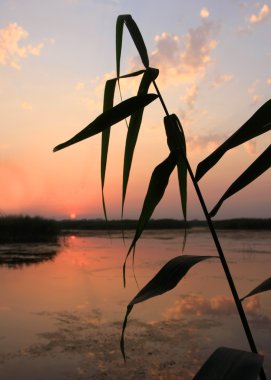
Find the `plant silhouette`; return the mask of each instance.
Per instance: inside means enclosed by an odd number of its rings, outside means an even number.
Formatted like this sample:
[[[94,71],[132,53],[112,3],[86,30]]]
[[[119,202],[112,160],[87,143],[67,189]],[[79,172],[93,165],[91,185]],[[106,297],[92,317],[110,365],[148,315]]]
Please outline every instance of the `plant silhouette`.
[[[198,165],[195,176],[187,159],[185,137],[181,122],[176,115],[168,112],[165,102],[156,83],[156,79],[159,73],[158,69],[150,67],[147,50],[141,34],[131,15],[121,15],[117,18],[116,27],[116,77],[107,81],[105,85],[103,113],[77,134],[65,142],[56,146],[53,151],[60,150],[98,133],[102,133],[101,166],[102,195],[105,218],[107,218],[104,196],[104,183],[111,126],[130,116],[128,125],[124,157],[122,200],[122,215],[133,156],[143,116],[144,108],[154,101],[159,100],[165,112],[164,123],[169,153],[165,159],[154,168],[133,239],[126,256],[123,268],[123,277],[125,286],[125,265],[130,254],[135,255],[136,244],[165,192],[172,172],[177,168],[180,197],[184,219],[186,222],[187,188],[187,174],[190,177],[196,192],[217,250],[218,256],[220,260],[240,317],[241,322],[249,344],[251,352],[242,351],[223,347],[217,349],[194,378],[195,380],[214,379],[232,380],[241,378],[254,380],[260,375],[261,380],[267,379],[262,365],[264,359],[259,354],[242,305],[242,300],[253,294],[271,290],[271,283],[270,278],[264,281],[244,297],[240,299],[211,218],[218,212],[223,202],[252,182],[271,167],[271,145],[242,173],[226,191],[211,212],[208,211],[198,183],[201,178],[231,149],[269,131],[271,127],[271,99],[262,105],[252,117],[210,155]],[[134,305],[155,296],[161,295],[175,287],[191,267],[206,259],[218,258],[215,256],[196,256],[182,255],[171,259],[138,293],[128,305],[126,314],[124,319],[120,345],[124,360],[125,356],[124,334],[129,315]],[[120,77],[120,65],[124,25],[126,26],[140,56],[144,69]],[[142,75],[137,95],[121,102],[114,106],[114,97],[117,83],[120,89],[120,79]],[[151,83],[155,87],[156,94],[148,94]]]

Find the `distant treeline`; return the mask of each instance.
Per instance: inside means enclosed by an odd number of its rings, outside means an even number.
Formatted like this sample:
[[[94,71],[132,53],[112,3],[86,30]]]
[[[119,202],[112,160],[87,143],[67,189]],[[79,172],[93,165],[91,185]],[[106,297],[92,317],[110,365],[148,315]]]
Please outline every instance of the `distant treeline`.
[[[121,220],[112,220],[106,221],[102,219],[82,219],[80,220],[62,220],[58,222],[60,229],[65,230],[122,230],[120,229],[129,230],[135,230],[138,221],[129,219]],[[238,219],[234,219],[214,221],[215,229],[228,229],[235,230],[242,229],[271,230],[271,219],[251,219],[242,218]],[[187,225],[183,220],[167,219],[156,219],[158,220],[151,219],[148,223],[146,229],[177,229],[192,228],[196,227],[201,228],[207,227],[207,223],[205,221],[193,220],[187,222]]]
[[[106,221],[102,219],[61,220],[46,219],[41,217],[19,216],[0,216],[0,243],[52,242],[57,242],[59,236],[66,230],[136,230],[137,221],[128,219],[122,220],[114,220]],[[271,219],[235,219],[214,221],[215,229],[225,229],[236,230],[241,229],[252,230],[271,230]],[[186,225],[183,220],[167,219],[151,219],[147,225],[146,229],[153,230],[166,229],[203,228],[207,227],[206,222],[197,220],[188,221]]]
[[[49,219],[45,219],[41,217],[34,217],[19,215],[13,215],[11,216],[0,216],[0,243],[19,243],[42,242],[48,242],[52,243],[57,242],[60,231],[60,226],[58,222],[54,220]]]

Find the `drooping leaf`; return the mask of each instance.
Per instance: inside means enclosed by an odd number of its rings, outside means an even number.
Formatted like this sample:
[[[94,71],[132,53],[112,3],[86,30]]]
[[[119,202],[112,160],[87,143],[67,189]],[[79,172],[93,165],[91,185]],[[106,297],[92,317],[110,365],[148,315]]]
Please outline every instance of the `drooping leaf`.
[[[125,23],[133,40],[138,51],[142,61],[145,67],[148,68],[149,66],[149,61],[146,47],[144,41],[140,32],[136,24],[131,15],[127,14],[128,15],[122,15],[118,16],[116,24],[116,67],[117,77],[121,76],[120,75],[120,65],[122,45],[123,31],[124,22]]]
[[[224,201],[225,200],[242,189],[257,178],[267,170],[271,167],[271,144],[249,167],[233,182],[233,183],[224,194],[210,213],[210,217],[215,216]]]
[[[240,300],[242,301],[248,297],[255,295],[259,293],[260,293],[271,290],[271,277],[270,277],[264,281],[250,292],[244,297]]]
[[[124,158],[123,177],[122,203],[122,214],[123,216],[123,211],[126,193],[129,178],[133,155],[137,140],[142,120],[144,108],[137,111],[132,115],[130,119],[126,141]],[[159,73],[159,69],[149,68],[145,72],[142,78],[137,95],[147,94],[151,83],[152,83],[153,79],[156,79]]]
[[[117,77],[119,77],[120,73],[120,64],[122,45],[123,29],[125,17],[129,15],[119,15],[117,19],[116,26],[116,67]]]
[[[110,128],[108,128],[102,131],[101,159],[101,174],[102,196],[102,200],[104,215],[107,221],[107,217],[106,208],[104,194],[104,186],[106,169],[108,150],[110,135]],[[108,80],[105,85],[104,95],[103,112],[107,111],[113,107],[115,90],[116,83],[116,79],[111,79],[113,80]]]
[[[139,29],[137,25],[133,19],[131,15],[126,15],[125,18],[125,23],[134,42],[142,61],[143,65],[147,68],[149,67],[149,60],[147,51],[143,38]]]
[[[152,174],[140,216],[138,221],[134,238],[126,256],[123,267],[123,272],[124,288],[126,283],[125,274],[126,262],[130,253],[135,246],[137,241],[141,235],[145,227],[152,215],[156,207],[162,198],[168,184],[169,178],[171,174],[177,163],[177,154],[174,152],[170,152],[169,156],[161,163],[155,168]]]
[[[214,258],[214,256],[200,256],[184,255],[182,256],[178,256],[174,258],[167,262],[145,287],[141,289],[138,293],[127,306],[127,311],[124,319],[120,344],[122,354],[125,360],[124,336],[127,323],[128,317],[131,312],[134,305],[141,302],[145,301],[151,298],[162,294],[174,288],[179,282],[186,274],[190,268],[199,262],[210,258]]]
[[[204,364],[196,375],[193,380],[243,380],[241,379],[250,380],[257,380],[263,363],[263,358],[261,355],[254,353],[236,349],[224,347],[220,347],[214,351],[214,352]]]
[[[187,168],[186,163],[184,159],[186,156],[186,143],[184,133],[180,122],[178,118],[175,114],[171,114],[173,115],[165,116],[164,121],[165,128],[167,137],[167,143],[170,151],[176,150],[182,151],[182,154],[178,154],[178,160],[177,164],[178,172],[179,187],[183,213],[184,219],[186,222],[187,210]]]
[[[55,152],[90,137],[95,135],[101,132],[107,128],[117,123],[122,120],[131,115],[139,109],[146,106],[157,98],[157,94],[147,94],[145,95],[132,97],[120,103],[112,108],[101,114],[92,122],[85,128],[70,139],[63,143],[56,146],[53,151]]]
[[[195,177],[198,182],[206,173],[209,170],[216,164],[227,151],[268,131],[271,129],[271,100],[269,100],[257,110],[247,122],[246,122],[232,135],[210,155],[198,164]]]
[[[110,135],[110,128],[106,128],[102,133],[101,159],[101,173],[102,195],[102,201],[104,214],[106,221],[107,217],[106,208],[104,194],[104,186],[106,169],[108,150]],[[105,85],[104,94],[103,112],[107,111],[107,110],[112,108],[114,103],[114,97],[117,78],[114,78],[107,81]],[[119,78],[128,78],[140,75],[147,70],[142,70],[134,72],[122,76]]]

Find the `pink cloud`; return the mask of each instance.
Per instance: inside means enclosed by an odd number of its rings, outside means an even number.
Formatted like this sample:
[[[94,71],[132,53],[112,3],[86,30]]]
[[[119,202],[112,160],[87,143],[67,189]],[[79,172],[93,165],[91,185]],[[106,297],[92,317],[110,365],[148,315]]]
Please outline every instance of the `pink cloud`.
[[[260,10],[258,14],[253,14],[249,17],[249,21],[251,24],[255,24],[260,23],[266,20],[270,15],[270,8],[268,4],[264,4]]]
[[[0,30],[0,64],[9,66],[17,69],[21,69],[20,61],[30,55],[39,55],[41,50],[43,47],[43,43],[40,43],[34,46],[30,44],[25,45],[21,45],[20,42],[28,37],[28,32],[16,23],[11,23],[5,28]]]

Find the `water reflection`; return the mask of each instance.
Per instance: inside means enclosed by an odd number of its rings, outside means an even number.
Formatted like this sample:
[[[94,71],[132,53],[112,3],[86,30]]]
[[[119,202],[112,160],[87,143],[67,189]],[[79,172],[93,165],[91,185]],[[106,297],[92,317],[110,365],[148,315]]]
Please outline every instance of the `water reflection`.
[[[127,268],[127,289],[122,288],[122,266],[129,241],[123,246],[121,233],[114,232],[108,240],[108,234],[96,231],[90,234],[86,232],[68,237],[59,249],[52,247],[50,258],[42,255],[42,247],[34,246],[29,258],[40,252],[36,258],[46,258],[41,265],[22,265],[20,271],[11,270],[5,261],[0,261],[1,295],[0,304],[0,372],[5,380],[47,379],[70,380],[82,379],[101,380],[107,379],[130,380],[190,380],[211,353],[220,345],[248,350],[248,346],[227,285],[219,261],[207,262],[193,268],[181,283],[172,291],[136,306],[128,322],[126,341],[127,365],[123,363],[119,348],[122,321],[128,304],[138,290],[134,282],[131,267]],[[265,278],[270,277],[270,254],[271,238],[269,232],[245,233],[220,233],[222,243],[241,296],[247,293]],[[136,256],[136,272],[140,287],[144,286],[166,261],[181,253],[182,235],[173,231],[149,231],[138,244]],[[271,320],[271,295],[266,293],[243,301],[257,345],[265,355],[265,364],[267,375],[271,374]],[[189,232],[186,254],[214,254],[214,246],[205,230]],[[4,257],[0,248],[0,260]],[[127,233],[127,240],[133,236]]]
[[[14,244],[0,245],[0,266],[16,269],[31,265],[53,260],[56,256],[59,251],[59,246],[55,244],[31,244]]]

